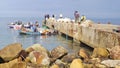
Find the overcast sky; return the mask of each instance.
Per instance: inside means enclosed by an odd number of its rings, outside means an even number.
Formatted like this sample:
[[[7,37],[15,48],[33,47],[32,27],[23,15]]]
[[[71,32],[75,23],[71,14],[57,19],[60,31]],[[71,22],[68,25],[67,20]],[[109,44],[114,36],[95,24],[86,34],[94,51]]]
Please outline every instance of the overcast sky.
[[[48,13],[49,14],[53,14],[57,15],[61,13],[64,15],[62,16],[69,17],[74,17],[74,15],[73,15],[75,10],[78,10],[80,14],[81,15],[85,15],[90,18],[120,18],[120,0],[0,0],[0,17],[39,17],[43,16],[43,15]]]

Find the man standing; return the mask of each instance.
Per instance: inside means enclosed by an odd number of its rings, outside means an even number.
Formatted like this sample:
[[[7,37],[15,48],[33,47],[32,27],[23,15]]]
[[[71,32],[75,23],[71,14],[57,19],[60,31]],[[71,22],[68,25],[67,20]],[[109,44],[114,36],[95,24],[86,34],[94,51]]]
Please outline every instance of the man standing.
[[[80,21],[80,16],[78,12],[79,11],[75,11],[74,13],[75,19],[75,23],[81,22]]]

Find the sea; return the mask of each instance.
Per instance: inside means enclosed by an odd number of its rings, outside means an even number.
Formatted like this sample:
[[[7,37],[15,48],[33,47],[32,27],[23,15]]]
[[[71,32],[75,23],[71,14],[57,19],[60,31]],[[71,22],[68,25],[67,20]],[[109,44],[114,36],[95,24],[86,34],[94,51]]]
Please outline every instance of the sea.
[[[73,44],[73,42],[70,38],[69,40],[68,37],[57,35],[53,35],[49,36],[47,35],[43,36],[37,35],[33,36],[35,35],[20,35],[18,31],[13,29],[11,29],[8,27],[8,23],[9,24],[16,21],[23,21],[21,22],[26,23],[30,22],[35,23],[37,20],[41,26],[42,22],[42,20],[45,18],[39,17],[0,17],[0,49],[1,49],[10,44],[15,43],[21,43],[24,50],[25,49],[28,47],[33,45],[34,44],[40,44],[50,51],[54,48],[60,45],[61,46],[62,46],[69,50],[69,52],[75,52],[79,50],[81,48],[79,44],[75,43],[77,44]],[[120,19],[91,19],[96,22],[100,22],[104,23],[111,22],[111,23],[116,25],[120,25]]]

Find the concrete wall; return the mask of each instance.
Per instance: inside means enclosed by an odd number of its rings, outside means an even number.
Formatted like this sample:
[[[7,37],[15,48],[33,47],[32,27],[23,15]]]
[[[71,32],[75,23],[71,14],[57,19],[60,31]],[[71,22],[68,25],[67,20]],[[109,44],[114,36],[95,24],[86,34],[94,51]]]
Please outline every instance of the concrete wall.
[[[46,25],[50,28],[52,28],[51,25],[54,25],[56,30],[58,30],[58,31],[67,35],[74,38],[75,39],[86,44],[91,47],[95,48],[96,47],[103,47],[110,48],[117,45],[120,45],[120,33],[113,32],[112,29],[114,29],[118,27],[118,25],[104,24],[92,24],[92,26],[90,27],[84,27],[79,25],[81,24],[74,23],[71,21],[63,22],[65,21],[58,21],[54,19],[49,19],[48,18],[47,23]]]

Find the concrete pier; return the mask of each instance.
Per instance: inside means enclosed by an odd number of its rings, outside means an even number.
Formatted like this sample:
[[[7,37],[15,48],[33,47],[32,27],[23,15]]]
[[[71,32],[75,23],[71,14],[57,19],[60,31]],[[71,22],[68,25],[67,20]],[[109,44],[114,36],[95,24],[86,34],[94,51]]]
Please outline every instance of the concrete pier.
[[[91,21],[88,22],[90,23],[94,23],[94,24],[91,25],[87,27],[81,26],[80,24],[72,22],[73,21],[61,21],[63,20],[58,21],[55,19],[50,18],[50,19],[47,20],[46,26],[47,26],[52,29],[53,28],[52,25],[54,26],[54,29],[58,30],[58,31],[67,35],[74,38],[76,40],[80,42],[82,42],[86,44],[91,47],[95,48],[96,47],[101,47],[110,48],[114,46],[119,45],[120,47],[120,33],[114,32],[113,33],[113,29],[117,29],[115,28],[120,27],[119,25],[105,24],[95,24],[95,23]]]

